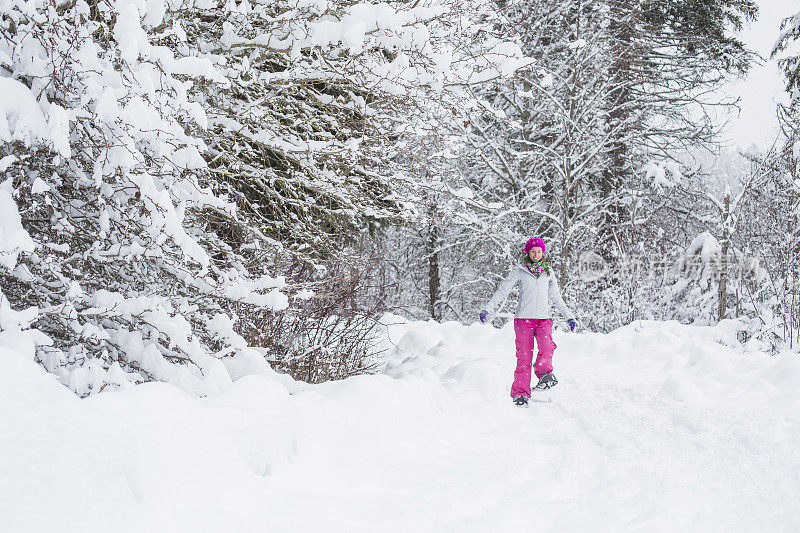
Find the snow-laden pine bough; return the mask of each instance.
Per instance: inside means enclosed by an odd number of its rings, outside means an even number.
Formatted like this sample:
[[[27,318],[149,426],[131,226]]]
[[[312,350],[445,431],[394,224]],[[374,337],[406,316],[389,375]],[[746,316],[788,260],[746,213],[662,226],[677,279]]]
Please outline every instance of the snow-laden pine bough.
[[[268,372],[267,355],[242,334],[241,321],[286,311],[291,293],[303,293],[280,273],[292,262],[307,261],[313,250],[334,250],[373,221],[399,220],[414,206],[399,191],[389,164],[398,154],[384,148],[409,121],[408,110],[421,99],[456,94],[469,99],[468,87],[509,75],[530,63],[515,44],[492,37],[492,17],[471,16],[493,8],[489,1],[353,2],[236,2],[121,0],[97,3],[11,0],[0,4],[0,209],[4,230],[0,239],[0,342],[17,344],[80,395],[148,380],[169,381],[198,396],[223,388],[244,374]]]

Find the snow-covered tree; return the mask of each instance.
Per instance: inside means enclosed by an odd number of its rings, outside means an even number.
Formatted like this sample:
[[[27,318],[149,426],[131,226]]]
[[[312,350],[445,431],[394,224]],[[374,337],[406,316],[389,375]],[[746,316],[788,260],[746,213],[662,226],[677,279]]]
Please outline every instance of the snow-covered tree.
[[[196,394],[207,393],[246,373],[266,371],[265,354],[252,348],[254,318],[269,317],[288,308],[287,292],[299,291],[298,302],[312,295],[308,287],[289,287],[278,271],[298,259],[331,257],[376,222],[400,219],[411,209],[396,183],[406,184],[408,176],[391,168],[394,138],[411,119],[404,113],[418,101],[506,75],[525,63],[519,48],[484,31],[492,12],[487,2],[273,2],[115,1],[101,4],[10,1],[0,8],[0,168],[4,179],[0,196],[10,230],[2,235],[2,330],[28,328],[37,360],[81,394],[149,379],[171,381]],[[343,330],[324,321],[315,331],[332,331],[328,340],[340,338]],[[470,46],[454,46],[464,34]],[[307,347],[294,342],[288,349],[303,351]],[[313,286],[317,277],[299,277]]]
[[[608,52],[613,60],[608,75],[615,81],[607,99],[608,124],[614,132],[610,137],[608,147],[609,156],[602,183],[603,196],[617,196],[621,190],[636,190],[635,176],[644,163],[654,157],[677,160],[680,151],[691,148],[714,146],[718,139],[718,122],[711,112],[715,108],[735,105],[714,89],[728,77],[746,72],[755,56],[735,35],[746,22],[754,19],[759,9],[752,0],[702,0],[689,3],[677,0],[605,0],[608,15]],[[610,199],[611,208],[607,213],[601,232],[607,240],[618,238],[631,227],[625,201]]]
[[[277,310],[287,307],[287,297],[279,292],[285,282],[261,270],[246,270],[236,256],[221,253],[230,250],[218,227],[208,227],[210,218],[235,223],[236,207],[211,187],[202,155],[207,146],[197,134],[208,126],[204,108],[189,95],[193,83],[230,84],[209,58],[165,45],[182,34],[181,21],[190,4],[120,1],[102,4],[42,2],[6,2],[2,7],[0,130],[5,195],[18,206],[21,224],[29,237],[21,255],[3,263],[3,304],[31,308],[29,324],[37,329],[36,358],[76,391],[84,395],[106,386],[152,379],[171,381],[198,395],[222,386],[239,372],[264,368],[264,360],[241,344],[232,328],[231,304],[240,303]]]
[[[800,56],[794,47],[800,38],[800,11],[783,20],[778,38],[772,52],[784,72],[789,100],[785,105],[779,105],[778,116],[782,134],[780,150],[759,159],[758,165],[770,171],[761,196],[752,206],[753,218],[760,221],[748,229],[753,241],[757,243],[764,257],[764,265],[769,273],[770,283],[767,292],[751,299],[760,309],[765,329],[792,348],[800,347],[800,238]]]
[[[438,190],[447,190],[436,202],[437,216],[430,217],[440,245],[434,248],[428,240],[426,250],[418,255],[438,258],[443,303],[454,315],[470,317],[509,266],[520,259],[522,242],[533,232],[547,235],[552,256],[560,256],[558,262],[563,279],[571,244],[590,233],[592,217],[598,217],[587,191],[592,186],[588,177],[597,172],[603,145],[602,103],[596,94],[605,83],[602,62],[581,36],[591,32],[592,7],[576,13],[573,4],[515,4],[504,7],[496,32],[518,39],[525,53],[536,61],[532,68],[520,72],[513,78],[473,89],[469,104],[445,108],[435,117],[441,125],[432,136],[440,140],[425,161],[439,180]]]

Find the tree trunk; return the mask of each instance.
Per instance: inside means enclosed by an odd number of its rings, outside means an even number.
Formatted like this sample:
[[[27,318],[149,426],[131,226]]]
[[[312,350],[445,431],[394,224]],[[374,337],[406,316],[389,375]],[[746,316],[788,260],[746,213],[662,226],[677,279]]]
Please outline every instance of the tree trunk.
[[[624,207],[619,200],[619,194],[625,183],[629,181],[630,175],[629,155],[626,136],[629,130],[627,123],[631,120],[632,110],[631,103],[632,97],[630,87],[632,82],[633,42],[633,33],[631,9],[628,0],[609,0],[609,31],[613,40],[610,53],[616,58],[609,73],[612,81],[612,86],[608,99],[608,128],[616,132],[608,140],[606,165],[602,175],[600,188],[606,209],[600,228],[600,239],[604,242],[610,243],[620,238],[619,231],[625,219]],[[604,246],[601,254],[608,255],[605,259],[610,260],[611,246]]]
[[[429,299],[429,311],[432,318],[438,321],[442,320],[441,301],[440,257],[439,245],[440,243],[440,230],[436,223],[432,221],[429,227],[429,234],[426,249],[428,259],[429,273],[428,279]]]

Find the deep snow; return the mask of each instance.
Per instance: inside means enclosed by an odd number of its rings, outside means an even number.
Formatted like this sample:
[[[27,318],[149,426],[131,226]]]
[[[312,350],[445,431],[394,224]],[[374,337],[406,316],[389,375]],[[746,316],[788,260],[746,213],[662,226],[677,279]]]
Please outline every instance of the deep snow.
[[[528,409],[514,408],[508,395],[514,364],[512,327],[408,322],[389,315],[387,345],[390,349],[383,373],[313,386],[276,374],[244,377],[222,392],[198,401],[169,384],[153,383],[79,399],[18,351],[0,350],[0,529],[4,531],[157,531],[494,532],[514,530],[793,531],[800,530],[800,358],[796,353],[775,357],[739,351],[728,323],[709,329],[669,323],[635,323],[608,334],[556,332],[555,371],[561,384]]]

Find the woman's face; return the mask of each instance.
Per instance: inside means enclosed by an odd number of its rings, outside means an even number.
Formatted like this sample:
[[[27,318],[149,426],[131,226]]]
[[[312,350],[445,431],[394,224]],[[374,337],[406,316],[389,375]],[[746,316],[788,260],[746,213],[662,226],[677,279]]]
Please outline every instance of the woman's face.
[[[535,262],[539,261],[542,257],[543,255],[542,248],[540,247],[533,247],[530,251],[529,253],[529,257]]]

